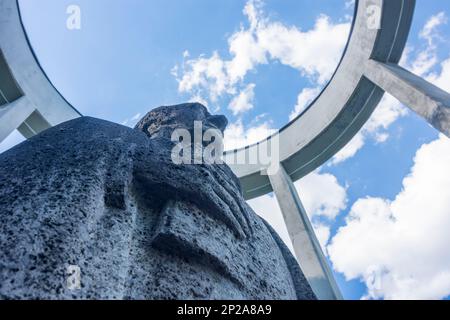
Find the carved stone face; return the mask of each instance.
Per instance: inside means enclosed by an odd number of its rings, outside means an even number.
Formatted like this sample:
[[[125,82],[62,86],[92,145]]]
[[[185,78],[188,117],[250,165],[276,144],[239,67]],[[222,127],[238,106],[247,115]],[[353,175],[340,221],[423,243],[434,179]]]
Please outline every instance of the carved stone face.
[[[209,129],[218,129],[223,133],[228,123],[226,117],[222,115],[211,115],[205,107],[198,103],[189,103],[172,106],[165,106],[157,108],[151,111],[143,118],[139,122],[134,128],[142,131],[152,138],[161,137],[171,138],[172,132],[176,129],[185,129],[189,131],[194,131],[194,121],[202,121],[203,132]]]

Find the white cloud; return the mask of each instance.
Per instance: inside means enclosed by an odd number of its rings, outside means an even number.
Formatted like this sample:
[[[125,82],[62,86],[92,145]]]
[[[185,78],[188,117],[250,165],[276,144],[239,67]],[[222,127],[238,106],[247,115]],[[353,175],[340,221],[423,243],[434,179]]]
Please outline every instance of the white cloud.
[[[352,139],[348,144],[337,153],[334,156],[330,161],[331,166],[332,165],[336,165],[345,161],[351,158],[356,155],[357,152],[364,146],[365,140],[365,136],[362,131],[359,131]]]
[[[450,140],[442,135],[439,139],[423,146],[417,152],[411,172],[403,181],[403,188],[393,201],[387,199],[375,198],[359,199],[353,206],[344,226],[340,228],[327,249],[336,270],[343,273],[347,279],[362,279],[368,287],[367,298],[406,299],[436,299],[445,297],[450,294],[450,254],[447,247],[450,242],[450,217],[449,213],[450,201]]]
[[[387,130],[397,119],[408,114],[408,110],[397,100],[389,94],[385,94],[382,100],[368,121],[357,135],[350,141],[348,145],[335,155],[329,164],[335,165],[342,162],[354,156],[364,145],[367,140],[371,139],[378,143],[386,142],[389,137]],[[426,41],[426,46],[422,51],[418,52],[413,60],[411,56],[413,50],[410,46],[406,49],[404,55],[400,64],[414,73],[418,75],[426,77],[428,75],[427,79],[444,88],[450,89],[450,60],[442,64],[442,75],[429,74],[431,70],[435,67],[438,61],[436,40],[440,38],[438,31],[438,27],[447,22],[446,15],[442,12],[431,17],[426,23],[420,32],[419,37]]]
[[[355,0],[346,0],[345,5],[346,9],[348,9],[353,8],[355,4]]]
[[[229,41],[229,49],[230,53],[233,57],[231,60],[226,62],[227,72],[231,84],[233,85],[244,78],[249,71],[254,69],[259,64],[265,64],[268,62],[266,57],[268,52],[258,43],[253,30],[249,30],[242,30],[232,35]]]
[[[206,58],[202,56],[197,59],[185,61],[183,67],[183,73],[181,78],[178,78],[180,92],[188,92],[197,95],[203,95],[206,90],[208,93],[208,99],[214,102],[217,101],[217,98],[229,90],[229,80],[226,73],[224,61],[220,57],[218,53],[214,52],[210,58]],[[177,77],[180,71],[178,67],[175,67],[172,71]]]
[[[275,132],[277,130],[272,128],[269,122],[264,122],[258,125],[252,126],[248,128],[245,128],[241,120],[238,120],[237,122],[229,124],[224,134],[224,144],[225,150],[231,150],[241,148],[247,145],[256,143],[266,138]]]
[[[336,178],[330,174],[324,174],[317,171],[315,171],[302,179],[294,183],[302,202],[309,217],[312,222],[317,237],[324,251],[330,236],[330,229],[325,220],[329,221],[337,216],[341,210],[346,209],[347,198],[346,189],[340,185]],[[271,195],[267,195],[249,201],[250,206],[261,216],[269,222],[292,251],[292,245],[279,207],[275,197]]]
[[[418,53],[414,61],[408,67],[412,72],[418,75],[424,76],[436,65],[438,61],[437,50],[437,46],[436,42],[441,39],[438,30],[439,27],[447,22],[447,18],[444,12],[441,12],[437,14],[430,17],[422,29],[419,34],[419,38],[420,38],[426,41],[426,48],[422,51]]]
[[[265,195],[251,200],[247,202],[256,213],[267,221],[274,229],[283,241],[288,247],[293,254],[294,252],[293,247],[281,212],[277,201],[274,195]]]
[[[433,43],[435,38],[439,38],[439,35],[436,33],[436,29],[440,26],[446,23],[447,23],[447,18],[445,12],[441,12],[435,15],[434,15],[428,20],[423,28],[420,32],[419,37],[428,41],[429,46],[433,46],[435,44]]]
[[[254,92],[255,84],[249,84],[238,95],[234,97],[232,101],[230,103],[229,108],[233,113],[235,115],[239,115],[237,114],[243,113],[253,108]]]
[[[408,110],[393,97],[390,94],[386,93],[372,115],[363,127],[346,146],[337,153],[331,160],[330,164],[335,165],[343,162],[351,158],[362,148],[369,137],[377,143],[383,143],[388,139],[389,135],[386,130],[399,118],[408,114]]]
[[[209,104],[207,100],[202,97],[201,95],[197,94],[190,98],[188,102],[195,103],[199,103],[206,107],[209,111],[210,109]]]

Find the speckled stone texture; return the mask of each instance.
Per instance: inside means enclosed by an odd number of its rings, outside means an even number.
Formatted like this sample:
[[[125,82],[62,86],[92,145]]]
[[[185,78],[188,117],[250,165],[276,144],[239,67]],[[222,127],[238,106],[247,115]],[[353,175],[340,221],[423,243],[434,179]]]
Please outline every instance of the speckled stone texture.
[[[273,230],[250,209],[242,197],[238,180],[226,165],[176,165],[171,162],[170,155],[173,145],[164,132],[141,125],[134,129],[94,118],[83,117],[52,128],[0,155],[0,298],[7,299],[280,299],[316,299],[294,258]],[[160,108],[159,112],[175,111],[173,120],[186,112],[196,112],[196,119],[211,120],[212,125],[222,130],[224,126],[223,118],[213,118],[201,105],[190,104],[181,106]],[[73,290],[67,287],[67,268],[71,264],[81,268],[81,288]]]

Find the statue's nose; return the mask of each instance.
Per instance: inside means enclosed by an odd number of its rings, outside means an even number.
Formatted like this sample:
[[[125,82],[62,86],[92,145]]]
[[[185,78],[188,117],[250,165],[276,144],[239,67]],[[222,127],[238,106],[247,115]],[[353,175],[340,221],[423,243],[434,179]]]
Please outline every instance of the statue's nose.
[[[227,125],[228,125],[228,121],[226,117],[223,115],[213,115],[209,117],[208,116],[208,121],[218,128],[219,130],[224,131]]]

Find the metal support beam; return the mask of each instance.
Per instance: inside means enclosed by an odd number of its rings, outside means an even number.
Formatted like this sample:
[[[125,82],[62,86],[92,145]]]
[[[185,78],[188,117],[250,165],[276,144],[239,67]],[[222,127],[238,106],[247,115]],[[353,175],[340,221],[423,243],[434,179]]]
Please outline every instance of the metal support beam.
[[[336,283],[330,268],[322,251],[311,224],[292,181],[281,164],[277,174],[268,176],[277,199],[289,233],[299,265],[317,297],[322,300],[341,300],[342,296]]]
[[[381,88],[392,95],[426,120],[434,127],[446,136],[450,137],[450,94],[416,75],[395,64],[383,63],[372,60],[367,65],[365,75],[368,79]]]

